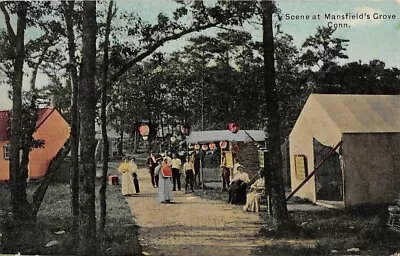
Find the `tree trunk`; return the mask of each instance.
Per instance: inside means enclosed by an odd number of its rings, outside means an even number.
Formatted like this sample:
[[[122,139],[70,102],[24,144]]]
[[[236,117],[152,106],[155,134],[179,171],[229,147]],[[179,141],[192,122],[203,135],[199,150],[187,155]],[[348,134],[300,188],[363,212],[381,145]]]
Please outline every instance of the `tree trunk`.
[[[109,83],[108,79],[109,65],[109,39],[111,24],[113,13],[113,1],[110,1],[108,10],[106,28],[104,46],[103,74],[102,82],[101,111],[101,122],[102,136],[104,144],[102,155],[103,161],[102,172],[101,185],[99,193],[100,199],[100,207],[101,211],[99,229],[100,237],[104,239],[104,231],[106,223],[106,216],[107,210],[106,199],[107,177],[108,171],[109,149],[109,142],[107,134],[107,118],[106,114],[107,106],[107,98]]]
[[[95,176],[96,172],[95,153],[95,109],[97,100],[95,96],[96,50],[96,34],[97,30],[96,15],[96,1],[83,1],[82,44],[82,62],[80,71],[79,104],[81,121],[80,138],[81,145],[80,156],[80,175],[79,179],[80,189],[80,204],[79,245],[78,254],[83,256],[96,255],[96,227],[95,204]]]
[[[69,68],[72,83],[71,108],[71,131],[70,135],[71,139],[71,162],[70,179],[71,201],[71,205],[73,220],[73,227],[78,231],[79,219],[79,165],[78,161],[79,139],[78,96],[79,84],[77,70],[76,55],[75,57],[76,49],[75,37],[73,30],[73,23],[74,1],[63,2],[64,13],[68,42]]]
[[[163,118],[161,112],[159,115],[160,124],[161,128],[161,132],[162,140],[163,141],[165,140],[164,129]]]
[[[49,186],[53,181],[57,170],[62,160],[69,154],[71,147],[71,138],[64,143],[64,147],[60,149],[57,154],[51,161],[44,177],[39,186],[35,191],[33,195],[33,203],[32,201],[34,215],[36,216],[40,208],[42,202],[46,193],[47,189]]]
[[[136,153],[137,153],[138,145],[138,133],[135,129],[134,133],[133,148],[133,152]]]
[[[124,132],[123,128],[124,124],[124,122],[121,118],[121,126],[120,133],[120,137],[117,147],[118,145],[117,151],[118,149],[118,156],[123,156],[123,142]]]
[[[23,68],[25,56],[24,38],[26,25],[26,18],[28,6],[28,2],[19,2],[17,13],[18,17],[17,22],[17,33],[14,39],[13,45],[15,49],[16,56],[14,62],[14,72],[12,80],[12,102],[13,100],[11,123],[10,148],[10,169],[11,196],[13,216],[16,221],[27,221],[31,215],[31,208],[27,198],[26,190],[28,173],[26,168],[21,168],[20,163],[20,155],[22,131],[22,92],[23,72]]]
[[[269,166],[271,179],[265,179],[270,181],[272,205],[272,212],[275,223],[278,230],[284,230],[291,225],[286,203],[282,172],[282,157],[280,147],[280,125],[279,104],[279,100],[277,92],[275,77],[274,56],[273,27],[272,17],[274,10],[274,1],[260,1],[263,13],[262,12],[263,35],[264,61],[264,85],[266,106],[267,128],[267,148],[269,152]]]

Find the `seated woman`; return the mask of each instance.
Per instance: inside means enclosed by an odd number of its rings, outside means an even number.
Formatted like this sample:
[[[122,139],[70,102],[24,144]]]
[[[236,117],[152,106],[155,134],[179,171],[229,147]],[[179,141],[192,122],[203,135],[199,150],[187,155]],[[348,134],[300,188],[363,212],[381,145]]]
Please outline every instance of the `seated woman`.
[[[244,211],[257,212],[259,212],[260,208],[260,200],[265,188],[265,181],[264,174],[261,170],[259,173],[260,178],[255,181],[250,187],[249,194],[248,192],[246,200],[246,204],[243,208]]]
[[[231,181],[230,184],[228,191],[229,197],[228,201],[232,204],[245,204],[246,202],[246,194],[247,184],[250,180],[248,174],[244,171],[244,167],[240,165],[238,165],[236,174]]]

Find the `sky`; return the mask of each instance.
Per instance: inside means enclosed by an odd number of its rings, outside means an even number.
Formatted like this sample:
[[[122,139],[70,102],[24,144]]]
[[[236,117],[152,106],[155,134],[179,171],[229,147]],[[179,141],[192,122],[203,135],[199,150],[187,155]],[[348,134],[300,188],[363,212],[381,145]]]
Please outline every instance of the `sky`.
[[[355,61],[360,61],[367,63],[372,60],[377,59],[385,62],[387,67],[400,67],[400,0],[276,0],[282,15],[282,31],[293,36],[294,43],[299,48],[307,37],[314,34],[318,26],[338,26],[333,36],[350,40],[346,53],[349,58],[346,62]],[[150,22],[155,20],[158,13],[162,12],[167,14],[172,12],[177,6],[172,0],[116,0],[118,7],[124,10],[133,10]],[[7,96],[8,89],[4,85],[0,85],[0,109],[11,109],[11,103]],[[186,42],[184,38],[166,45],[160,50],[168,52],[180,49]],[[257,40],[261,40],[262,29],[256,25],[245,24],[244,29],[252,33]],[[46,84],[47,80],[45,76],[38,75],[38,84]],[[4,17],[0,12],[0,28],[4,28]],[[332,16],[339,17],[335,21]],[[29,80],[27,76],[25,80],[27,84]],[[206,33],[213,35],[214,31]],[[28,35],[33,32],[27,30]],[[210,3],[216,0],[209,0]]]

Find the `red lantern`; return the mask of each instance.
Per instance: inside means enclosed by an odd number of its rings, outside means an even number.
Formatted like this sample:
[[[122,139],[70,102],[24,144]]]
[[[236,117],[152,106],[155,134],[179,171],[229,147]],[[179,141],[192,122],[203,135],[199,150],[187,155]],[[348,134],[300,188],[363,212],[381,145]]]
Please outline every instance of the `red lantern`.
[[[194,147],[195,150],[199,150],[200,149],[200,145],[199,144],[195,144]]]
[[[215,150],[216,148],[216,144],[213,142],[212,141],[209,145],[210,150]]]
[[[221,149],[223,149],[227,148],[228,144],[226,141],[221,141],[219,144]]]
[[[139,128],[139,133],[143,136],[148,136],[149,132],[149,126],[145,124],[142,124]]]
[[[239,150],[239,146],[236,144],[232,146],[232,151],[234,152],[238,152]]]
[[[209,150],[208,149],[208,145],[207,144],[203,144],[201,147],[203,151]]]
[[[228,130],[233,133],[237,133],[239,130],[239,124],[237,123],[229,123],[228,126]]]

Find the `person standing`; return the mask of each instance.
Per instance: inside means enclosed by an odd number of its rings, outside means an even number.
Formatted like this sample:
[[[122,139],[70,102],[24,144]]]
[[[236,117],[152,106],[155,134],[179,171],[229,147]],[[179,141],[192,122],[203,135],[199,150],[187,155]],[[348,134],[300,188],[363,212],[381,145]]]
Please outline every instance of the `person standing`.
[[[165,157],[159,169],[157,166],[155,174],[158,174],[160,178],[159,177],[158,196],[158,201],[162,203],[169,203],[171,202],[173,198],[172,189],[172,184],[171,180],[172,176],[172,169],[170,165],[168,163],[168,159],[166,158]]]
[[[147,158],[147,162],[149,170],[149,173],[151,177],[151,182],[153,187],[157,187],[157,184],[155,178],[155,167],[157,166],[157,162],[154,153],[150,151],[149,157]]]
[[[200,177],[201,167],[201,163],[200,152],[199,154],[196,150],[194,154],[193,153],[193,157],[194,173],[195,173],[194,178],[194,183],[196,188],[200,187],[201,182]]]
[[[158,188],[159,184],[159,177],[160,169],[162,165],[162,160],[163,162],[162,158],[157,158],[156,163],[156,165],[154,173],[154,177],[155,187]]]
[[[137,176],[138,168],[136,162],[135,164],[135,159],[136,158],[132,157],[130,163],[133,171],[132,175],[133,177],[133,181],[136,193],[137,194],[141,193],[140,192],[139,182]]]
[[[176,190],[177,187],[180,192],[181,188],[180,175],[180,171],[182,163],[180,159],[178,158],[176,154],[173,154],[171,161],[172,173],[173,187],[173,191],[177,191]]]
[[[221,156],[220,171],[220,175],[222,182],[222,191],[226,191],[229,187],[230,181],[230,170],[227,166],[227,161],[225,152],[222,151]]]
[[[183,168],[185,172],[185,193],[188,193],[188,188],[190,184],[191,193],[192,192],[194,192],[194,178],[195,174],[193,162],[191,157],[188,156],[184,165]]]
[[[134,186],[132,178],[133,169],[130,163],[126,162],[129,160],[126,158],[125,158],[123,163],[121,163],[118,169],[119,171],[122,175],[122,182],[121,180],[122,186],[121,191],[123,196],[129,196],[134,194]]]

